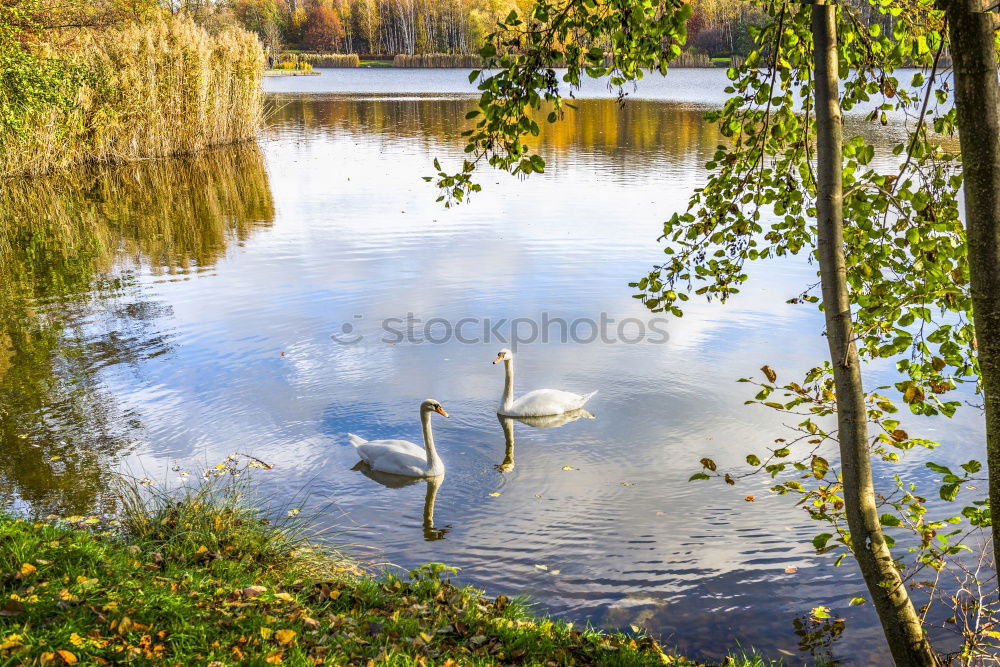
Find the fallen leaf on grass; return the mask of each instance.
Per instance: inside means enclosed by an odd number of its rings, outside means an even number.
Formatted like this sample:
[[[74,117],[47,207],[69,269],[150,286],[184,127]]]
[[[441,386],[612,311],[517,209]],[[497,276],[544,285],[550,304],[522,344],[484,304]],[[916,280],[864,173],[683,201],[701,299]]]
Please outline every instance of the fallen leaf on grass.
[[[293,630],[289,629],[283,629],[277,631],[274,636],[279,643],[283,645],[287,645],[294,641],[297,633]]]
[[[273,632],[272,628],[266,627],[260,627],[259,630],[262,637],[266,640],[272,636]]]
[[[57,653],[60,658],[67,664],[72,665],[77,663],[77,657],[71,652],[67,650],[58,650]]]
[[[29,563],[23,563],[20,568],[19,572],[21,577],[25,577],[29,576],[34,573],[37,569],[33,564]]]
[[[269,664],[281,664],[283,660],[283,652],[279,650],[271,653],[266,657],[265,662]]]

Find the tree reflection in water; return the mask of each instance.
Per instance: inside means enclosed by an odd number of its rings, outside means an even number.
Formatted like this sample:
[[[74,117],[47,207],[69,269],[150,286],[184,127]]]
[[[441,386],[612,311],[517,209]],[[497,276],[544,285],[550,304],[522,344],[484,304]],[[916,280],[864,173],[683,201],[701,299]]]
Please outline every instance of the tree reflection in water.
[[[124,366],[137,371],[142,361],[171,352],[170,336],[162,332],[162,321],[172,315],[168,306],[148,298],[138,278],[141,272],[180,274],[197,272],[213,266],[233,242],[242,242],[261,226],[273,222],[274,211],[263,160],[255,145],[210,152],[193,158],[156,161],[119,167],[106,167],[30,182],[7,183],[0,191],[0,494],[23,511],[33,514],[107,512],[114,508],[109,491],[114,463],[143,440],[142,416],[121,406],[102,383],[102,370]]]

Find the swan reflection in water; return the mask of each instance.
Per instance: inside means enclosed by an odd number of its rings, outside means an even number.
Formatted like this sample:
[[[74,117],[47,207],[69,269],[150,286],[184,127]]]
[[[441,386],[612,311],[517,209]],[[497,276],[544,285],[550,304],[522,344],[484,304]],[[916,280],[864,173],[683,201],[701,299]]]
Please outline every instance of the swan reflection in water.
[[[514,422],[518,421],[534,428],[555,428],[580,419],[594,419],[595,416],[583,408],[555,415],[531,417],[509,417],[498,414],[497,417],[503,430],[505,441],[505,454],[503,462],[495,466],[499,472],[508,472],[514,469]]]
[[[437,493],[444,479],[444,475],[425,478],[417,478],[387,473],[375,470],[360,460],[352,469],[359,471],[367,477],[388,488],[397,489],[421,483],[427,483],[423,511],[423,534],[426,541],[442,540],[451,529],[450,524],[440,528],[436,528],[434,522],[434,510]]]

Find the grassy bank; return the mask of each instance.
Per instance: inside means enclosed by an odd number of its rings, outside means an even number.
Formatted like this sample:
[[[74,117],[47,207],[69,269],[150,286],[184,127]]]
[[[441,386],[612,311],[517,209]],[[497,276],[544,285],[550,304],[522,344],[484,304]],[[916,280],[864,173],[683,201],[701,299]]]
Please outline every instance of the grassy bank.
[[[21,664],[115,664],[127,661],[150,664],[203,664],[480,665],[509,664],[546,665],[679,665],[694,664],[667,654],[650,638],[603,634],[529,616],[523,604],[504,597],[486,598],[478,590],[451,585],[443,565],[426,566],[401,577],[391,574],[375,577],[331,551],[309,546],[297,521],[270,523],[246,504],[242,491],[213,484],[180,496],[159,495],[143,501],[134,489],[124,492],[121,519],[109,524],[95,518],[74,517],[35,523],[0,515],[0,652],[0,659]],[[733,664],[765,664],[741,660]]]
[[[78,164],[118,162],[196,152],[206,147],[252,139],[261,125],[263,52],[255,35],[230,27],[213,36],[185,17],[169,17],[99,30],[79,30],[51,45],[9,28],[0,40],[0,177],[38,174]]]

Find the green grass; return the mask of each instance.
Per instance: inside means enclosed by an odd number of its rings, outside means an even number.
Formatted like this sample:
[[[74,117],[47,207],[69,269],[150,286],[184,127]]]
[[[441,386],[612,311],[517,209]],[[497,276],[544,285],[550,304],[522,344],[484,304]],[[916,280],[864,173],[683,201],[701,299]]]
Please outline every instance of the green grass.
[[[361,60],[359,67],[382,68],[392,68],[394,63],[390,60]]]
[[[440,666],[514,664],[639,666],[696,664],[666,652],[650,637],[604,633],[532,616],[525,602],[504,597],[488,598],[475,588],[454,586],[447,577],[454,571],[440,564],[428,565],[401,576],[389,572],[376,576],[332,550],[311,546],[309,524],[297,517],[275,522],[263,518],[276,512],[257,506],[247,491],[246,470],[230,460],[210,472],[202,485],[173,495],[123,483],[119,518],[108,522],[97,518],[72,517],[35,523],[0,514],[0,664],[113,664],[218,665],[239,664]],[[766,665],[771,663],[753,655],[728,660],[726,665]],[[248,467],[269,467],[254,459]]]

